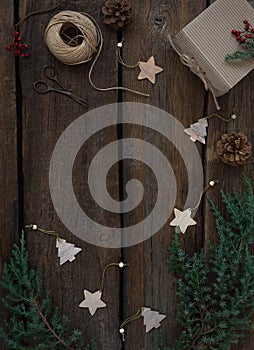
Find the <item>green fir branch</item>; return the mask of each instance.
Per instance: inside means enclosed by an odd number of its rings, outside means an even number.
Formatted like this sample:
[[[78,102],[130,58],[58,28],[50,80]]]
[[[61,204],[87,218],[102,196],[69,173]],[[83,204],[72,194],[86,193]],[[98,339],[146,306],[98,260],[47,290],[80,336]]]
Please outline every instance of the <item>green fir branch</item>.
[[[240,51],[238,50],[236,51],[232,54],[230,54],[226,55],[225,59],[226,61],[231,60],[241,60],[245,59],[249,57],[254,57],[254,52],[250,51]]]
[[[19,350],[61,350],[65,349],[70,350],[92,350],[96,349],[95,344],[89,345],[85,347],[82,333],[78,330],[74,329],[70,336],[66,336],[68,320],[66,316],[61,316],[58,310],[51,311],[51,306],[48,292],[42,293],[42,284],[39,272],[29,268],[28,263],[28,253],[25,246],[25,241],[24,232],[22,232],[22,236],[20,240],[20,246],[14,245],[12,252],[12,256],[8,264],[5,264],[2,279],[0,285],[7,290],[7,295],[1,299],[6,308],[10,311],[11,315],[10,319],[3,319],[4,326],[0,330],[0,337],[3,338],[8,349]]]
[[[254,311],[254,256],[249,249],[253,242],[254,224],[254,196],[251,181],[246,178],[247,190],[242,196],[235,190],[230,194],[222,193],[222,198],[227,210],[228,215],[226,219],[210,199],[210,203],[216,220],[216,227],[218,235],[218,243],[209,243],[209,251],[207,257],[202,250],[190,257],[181,248],[178,234],[175,234],[170,247],[169,267],[175,274],[175,281],[177,285],[177,294],[179,301],[177,308],[177,320],[182,327],[182,333],[171,350],[228,350],[244,336],[246,332],[252,329],[251,317]]]
[[[244,48],[243,49],[242,51],[238,50],[236,51],[232,54],[228,54],[224,57],[226,61],[231,60],[243,60],[248,58],[249,57],[254,57],[254,44],[253,39],[254,38],[246,40],[244,43],[240,43],[239,46],[240,47]]]

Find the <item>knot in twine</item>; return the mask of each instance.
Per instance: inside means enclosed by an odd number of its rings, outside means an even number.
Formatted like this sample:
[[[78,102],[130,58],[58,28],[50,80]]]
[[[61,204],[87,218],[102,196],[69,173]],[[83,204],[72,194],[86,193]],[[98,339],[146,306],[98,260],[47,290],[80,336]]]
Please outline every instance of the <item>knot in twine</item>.
[[[87,62],[92,59],[93,54],[97,52],[97,48],[100,42],[100,35],[95,24],[93,22],[91,18],[86,14],[73,11],[62,11],[54,16],[50,21],[45,31],[44,38],[46,45],[53,55],[61,62],[67,65],[75,65]]]
[[[207,89],[208,91],[208,83],[206,78],[205,73],[196,62],[194,59],[195,58],[190,58],[188,55],[184,54],[183,53],[180,57],[180,59],[181,63],[188,67],[189,67],[190,70],[201,79],[204,85],[206,91]]]
[[[170,35],[168,33],[168,38],[170,43],[172,47],[179,56],[180,58],[181,63],[186,66],[196,75],[200,78],[204,85],[204,87],[207,92],[209,89],[212,94],[217,110],[221,110],[216,97],[215,92],[210,81],[207,77],[205,72],[202,70],[193,57],[188,56],[187,54],[183,54],[176,48]]]

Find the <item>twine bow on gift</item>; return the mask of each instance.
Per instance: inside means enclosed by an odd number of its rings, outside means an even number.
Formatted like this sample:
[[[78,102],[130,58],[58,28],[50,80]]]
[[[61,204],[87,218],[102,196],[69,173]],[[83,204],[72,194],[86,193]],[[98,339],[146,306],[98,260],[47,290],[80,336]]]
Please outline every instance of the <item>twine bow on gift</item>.
[[[168,33],[167,37],[171,45],[175,52],[179,55],[181,63],[189,68],[194,74],[198,76],[203,83],[206,91],[210,90],[212,94],[217,110],[221,110],[219,105],[212,85],[210,81],[207,77],[205,72],[202,70],[193,57],[191,57],[186,54],[182,54],[177,48],[173,42],[172,37]]]

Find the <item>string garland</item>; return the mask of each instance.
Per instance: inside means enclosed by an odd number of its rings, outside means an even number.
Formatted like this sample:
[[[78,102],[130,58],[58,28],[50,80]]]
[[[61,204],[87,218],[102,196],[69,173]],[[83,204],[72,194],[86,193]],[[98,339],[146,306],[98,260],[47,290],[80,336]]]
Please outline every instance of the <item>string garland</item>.
[[[53,55],[61,62],[67,65],[76,65],[88,62],[93,59],[93,62],[88,73],[89,81],[92,87],[98,91],[125,90],[142,96],[149,97],[150,95],[124,87],[117,87],[119,86],[103,88],[97,87],[93,82],[91,77],[95,65],[101,53],[103,45],[103,38],[101,30],[98,24],[93,17],[85,13],[81,13],[73,11],[63,11],[52,17],[45,31],[44,39],[47,46]]]
[[[174,212],[175,218],[170,222],[170,226],[175,226],[175,233],[183,232],[181,233],[184,234],[189,226],[192,226],[197,224],[197,222],[193,220],[191,216],[193,211],[195,211],[199,206],[201,202],[203,196],[206,191],[210,188],[215,186],[218,182],[218,180],[211,180],[208,185],[204,188],[200,194],[199,200],[195,206],[191,208],[188,208],[182,211],[176,208],[174,208]]]
[[[47,230],[40,228],[35,224],[31,224],[24,227],[27,229],[31,229],[32,231],[36,231],[40,232],[44,234],[51,235],[56,237],[56,247],[58,250],[58,258],[60,258],[60,265],[62,265],[68,261],[72,262],[77,258],[75,257],[80,251],[81,253],[82,249],[78,247],[75,247],[75,245],[71,243],[66,242],[66,240],[60,237],[59,233],[55,231],[51,230]]]
[[[212,118],[216,118],[222,121],[223,122],[228,123],[235,120],[237,117],[233,108],[233,111],[230,117],[231,118],[225,118],[215,113],[211,114],[206,117],[198,119],[198,121],[194,123],[191,124],[189,128],[184,129],[185,133],[190,136],[190,140],[193,142],[199,141],[203,144],[207,144],[206,143],[205,137],[207,136],[206,128],[208,127],[208,120]]]

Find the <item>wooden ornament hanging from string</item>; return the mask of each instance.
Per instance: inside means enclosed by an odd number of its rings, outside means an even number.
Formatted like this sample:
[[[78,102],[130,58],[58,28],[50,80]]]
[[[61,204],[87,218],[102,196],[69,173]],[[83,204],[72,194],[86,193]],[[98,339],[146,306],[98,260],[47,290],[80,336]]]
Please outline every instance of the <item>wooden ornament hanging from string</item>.
[[[50,21],[45,31],[44,38],[46,44],[51,53],[61,62],[67,65],[76,65],[88,62],[93,59],[93,61],[88,74],[90,83],[93,88],[100,91],[125,90],[142,96],[149,97],[149,95],[147,94],[123,87],[116,87],[100,88],[95,85],[92,80],[91,77],[94,67],[101,53],[103,45],[103,38],[101,30],[98,24],[93,17],[85,13],[81,13],[73,11],[62,11],[54,16]]]

